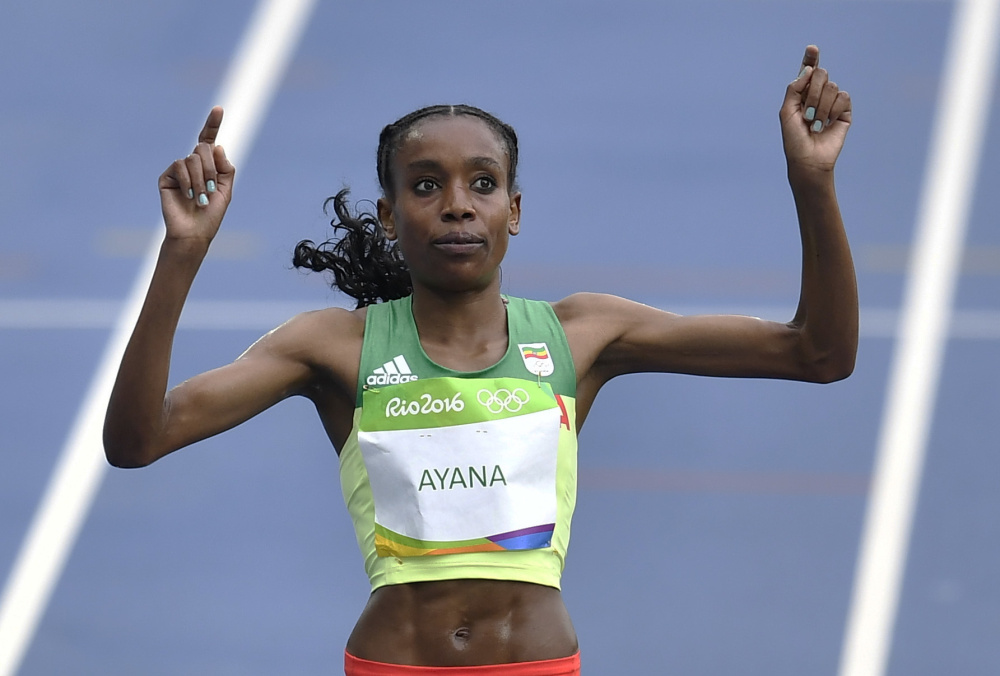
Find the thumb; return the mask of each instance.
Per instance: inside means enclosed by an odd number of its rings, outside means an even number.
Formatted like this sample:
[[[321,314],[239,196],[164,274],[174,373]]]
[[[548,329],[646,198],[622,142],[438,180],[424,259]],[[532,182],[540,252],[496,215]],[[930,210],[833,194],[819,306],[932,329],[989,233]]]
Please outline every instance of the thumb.
[[[790,83],[787,88],[784,103],[786,106],[794,102],[801,102],[804,93],[809,85],[813,71],[813,66],[804,66],[800,72],[797,78]]]

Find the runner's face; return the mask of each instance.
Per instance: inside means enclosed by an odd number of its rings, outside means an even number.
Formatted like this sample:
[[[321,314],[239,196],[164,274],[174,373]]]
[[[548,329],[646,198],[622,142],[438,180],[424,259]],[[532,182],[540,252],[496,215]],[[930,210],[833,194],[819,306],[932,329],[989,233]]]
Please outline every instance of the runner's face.
[[[379,214],[388,238],[397,240],[415,283],[453,291],[483,289],[492,283],[507,249],[508,238],[519,231],[520,193],[511,193],[507,181],[508,157],[495,133],[482,121],[470,116],[428,118],[411,129],[393,160],[393,199],[379,199]]]

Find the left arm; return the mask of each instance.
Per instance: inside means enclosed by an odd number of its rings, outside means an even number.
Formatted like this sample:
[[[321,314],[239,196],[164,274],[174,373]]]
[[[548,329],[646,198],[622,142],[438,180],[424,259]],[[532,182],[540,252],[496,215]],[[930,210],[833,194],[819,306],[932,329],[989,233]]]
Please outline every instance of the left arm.
[[[803,259],[800,303],[792,321],[781,323],[740,316],[679,316],[616,297],[596,294],[576,294],[554,305],[571,341],[583,397],[591,400],[603,383],[620,374],[640,372],[671,372],[703,375],[780,378],[816,382],[830,382],[847,377],[853,371],[858,339],[858,297],[853,264],[835,192],[833,170],[851,123],[850,97],[829,80],[826,71],[818,68],[819,49],[811,45],[806,51],[799,77],[788,86],[780,113],[784,150],[801,233]]]
[[[827,71],[818,68],[819,49],[811,45],[805,50],[800,77],[788,86],[780,114],[784,149],[788,166],[788,178],[793,193],[801,234],[803,255],[800,300],[795,316],[789,325],[799,331],[803,356],[816,377],[798,378],[827,382],[847,377],[853,370],[858,340],[858,294],[853,263],[834,188],[834,168],[852,120],[850,97],[829,80]]]

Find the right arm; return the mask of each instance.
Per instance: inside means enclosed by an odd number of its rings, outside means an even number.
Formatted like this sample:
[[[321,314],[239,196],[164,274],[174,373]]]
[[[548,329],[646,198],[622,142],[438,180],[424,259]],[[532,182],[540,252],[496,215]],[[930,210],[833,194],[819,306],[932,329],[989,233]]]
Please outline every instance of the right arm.
[[[122,361],[109,404],[104,427],[104,445],[108,462],[119,467],[143,467],[176,449],[232,427],[286,397],[301,391],[309,385],[315,371],[301,355],[302,324],[309,324],[308,316],[289,322],[261,339],[234,363],[188,380],[166,393],[173,339],[184,303],[195,276],[220,225],[231,198],[235,169],[215,141],[222,119],[222,108],[212,109],[193,154],[172,164],[158,179],[166,232],[148,293]]]

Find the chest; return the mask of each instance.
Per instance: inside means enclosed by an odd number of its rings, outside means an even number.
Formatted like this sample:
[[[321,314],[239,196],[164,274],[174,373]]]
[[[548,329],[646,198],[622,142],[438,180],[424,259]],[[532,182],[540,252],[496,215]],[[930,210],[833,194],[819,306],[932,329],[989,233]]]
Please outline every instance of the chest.
[[[432,362],[452,371],[461,372],[475,372],[484,370],[500,362],[508,352],[509,340],[507,332],[497,332],[491,336],[484,336],[463,340],[450,340],[446,342],[435,342],[424,338],[419,341],[421,350]]]

